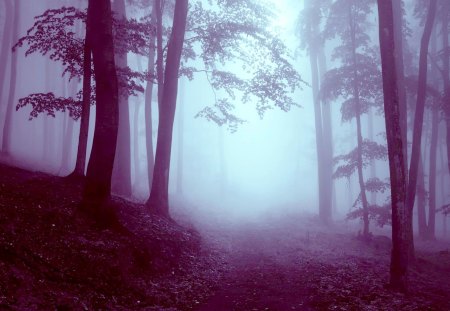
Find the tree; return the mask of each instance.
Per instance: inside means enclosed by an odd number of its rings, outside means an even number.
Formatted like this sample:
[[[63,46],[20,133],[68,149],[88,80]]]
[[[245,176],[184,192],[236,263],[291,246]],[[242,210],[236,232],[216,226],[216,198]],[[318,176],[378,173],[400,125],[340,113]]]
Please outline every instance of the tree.
[[[392,1],[378,0],[379,33],[382,68],[384,103],[386,133],[389,155],[389,165],[391,192],[392,220],[392,246],[390,276],[390,284],[393,289],[403,291],[407,290],[408,260],[409,245],[412,241],[408,234],[410,218],[410,211],[406,201],[406,172],[404,163],[403,144],[404,142],[401,127],[401,109],[399,101],[399,92],[397,82],[397,70],[395,48],[394,18],[393,14]]]
[[[329,1],[306,1],[305,8],[301,14],[300,25],[301,32],[300,37],[304,40],[300,46],[304,49],[308,48],[310,59],[312,81],[311,83],[313,95],[315,122],[316,145],[318,178],[318,188],[319,216],[323,223],[328,224],[332,218],[332,204],[331,200],[332,196],[332,149],[330,145],[331,127],[331,120],[325,117],[330,115],[326,113],[326,109],[331,109],[327,103],[323,106],[319,93],[322,76],[321,72],[320,55],[323,51],[324,40],[320,31],[321,18],[324,14],[324,9],[325,5],[329,5]]]
[[[429,8],[423,33],[421,40],[419,60],[419,71],[417,89],[417,95],[414,120],[413,139],[412,143],[411,158],[408,177],[407,198],[408,213],[407,213],[409,228],[408,232],[410,243],[410,256],[413,260],[414,252],[412,220],[412,212],[414,204],[417,184],[418,168],[420,157],[422,135],[423,121],[427,88],[428,53],[429,44],[436,13],[437,0],[430,0]]]
[[[4,121],[2,136],[3,134],[2,145],[1,151],[9,155],[11,144],[11,137],[12,119],[13,107],[16,94],[17,73],[18,53],[14,51],[11,58],[11,61],[9,87],[8,99],[6,103],[6,110],[5,123]],[[13,40],[17,40],[19,36],[20,14],[20,8],[21,0],[16,0],[14,6],[14,13],[12,33]],[[3,85],[0,85],[0,88],[3,88]]]
[[[150,196],[146,204],[151,211],[159,215],[169,217],[168,188],[173,126],[176,104],[178,85],[178,78],[185,34],[188,8],[188,0],[177,0],[175,8],[172,34],[168,44],[162,97],[160,107],[160,113],[154,172],[154,176]]]
[[[62,8],[48,10],[39,16],[35,17],[36,21],[24,37],[20,38],[14,49],[27,45],[26,56],[37,53],[48,56],[51,60],[61,62],[65,68],[62,75],[69,75],[69,79],[83,79],[83,90],[77,93],[77,97],[55,97],[53,93],[36,93],[20,99],[16,109],[29,105],[33,108],[30,113],[30,120],[42,113],[55,117],[56,111],[69,111],[71,117],[76,120],[81,119],[80,132],[76,164],[74,175],[83,176],[85,169],[90,106],[95,103],[96,98],[92,91],[95,87],[95,83],[91,85],[91,74],[92,68],[89,24],[85,12],[73,7],[64,7]],[[113,19],[113,31],[116,51],[123,53],[130,51],[136,54],[147,54],[145,47],[152,33],[152,26],[147,23],[141,23],[135,20]],[[135,95],[139,92],[144,92],[144,88],[139,84],[149,78],[145,74],[132,71],[128,68],[118,68],[119,82],[121,89],[126,91],[128,96]],[[78,32],[73,30],[77,21],[86,22],[86,31],[84,40],[78,36]]]
[[[89,0],[88,17],[90,25],[91,44],[96,85],[96,120],[93,145],[86,176],[86,181],[83,194],[82,210],[94,218],[97,222],[107,225],[111,225],[114,215],[111,209],[107,207],[107,202],[110,196],[112,174],[117,137],[118,125],[118,83],[115,64],[113,35],[112,30],[112,21],[111,4],[109,0]]]
[[[112,187],[113,191],[123,196],[130,197],[132,193],[131,178],[131,162],[130,131],[130,123],[129,108],[128,93],[126,89],[126,81],[122,81],[119,85],[119,126],[116,153],[113,174],[113,182]],[[117,19],[126,21],[126,13],[125,0],[114,0],[113,5],[113,10]],[[123,70],[128,68],[127,55],[127,51],[119,51],[116,54],[116,66]]]
[[[339,37],[341,44],[333,50],[333,58],[340,60],[340,67],[329,70],[325,75],[321,90],[323,98],[329,100],[343,98],[341,113],[343,122],[349,122],[354,119],[356,120],[356,127],[357,147],[346,155],[336,157],[335,162],[339,165],[334,174],[334,178],[347,177],[357,171],[360,193],[353,207],[360,206],[364,223],[363,236],[369,238],[369,232],[370,210],[378,210],[378,208],[372,209],[368,202],[366,184],[363,172],[364,167],[373,159],[382,159],[386,158],[385,147],[362,138],[361,116],[368,111],[370,107],[376,107],[380,104],[381,90],[381,84],[378,64],[378,56],[371,42],[368,32],[369,25],[368,18],[372,8],[372,1],[368,0],[361,1],[347,0],[339,0],[332,3],[325,31],[327,38]]]
[[[5,64],[0,67],[0,100],[3,96],[3,90],[6,73],[8,54],[9,56],[11,45],[11,41],[12,43],[11,37],[13,33],[13,24],[14,8],[13,4],[11,0],[5,0],[4,3],[5,22],[3,31],[0,52],[0,60]]]

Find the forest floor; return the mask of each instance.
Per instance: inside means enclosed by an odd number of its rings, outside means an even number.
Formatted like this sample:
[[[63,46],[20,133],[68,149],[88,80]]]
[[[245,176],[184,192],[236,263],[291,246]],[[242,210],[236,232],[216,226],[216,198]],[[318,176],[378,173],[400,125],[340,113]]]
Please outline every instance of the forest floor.
[[[0,165],[0,310],[27,310],[227,310],[450,310],[450,245],[449,241],[416,242],[417,258],[410,272],[410,289],[408,294],[393,293],[386,286],[389,274],[390,240],[387,236],[377,236],[369,243],[359,240],[354,233],[342,226],[321,227],[313,216],[275,212],[262,218],[239,222],[225,221],[219,216],[203,220],[178,203],[174,209],[174,219],[181,225],[148,215],[143,206],[115,198],[114,203],[121,222],[131,233],[126,235],[107,230],[98,230],[75,212],[80,201],[82,181],[61,178]]]

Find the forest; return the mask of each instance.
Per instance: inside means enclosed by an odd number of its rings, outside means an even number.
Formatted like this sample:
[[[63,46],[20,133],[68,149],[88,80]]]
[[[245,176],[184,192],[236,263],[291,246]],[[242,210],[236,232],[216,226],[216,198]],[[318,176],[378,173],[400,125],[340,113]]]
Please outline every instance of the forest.
[[[450,0],[0,0],[0,310],[243,310],[450,310],[450,235],[448,225],[450,207]]]

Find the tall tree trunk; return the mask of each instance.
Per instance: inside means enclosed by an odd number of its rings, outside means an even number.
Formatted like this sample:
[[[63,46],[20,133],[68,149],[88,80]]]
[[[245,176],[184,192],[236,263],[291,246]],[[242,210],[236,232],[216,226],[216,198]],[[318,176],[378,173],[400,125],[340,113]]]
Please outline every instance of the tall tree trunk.
[[[443,1],[442,8],[443,12],[442,29],[442,35],[443,57],[442,55],[443,63],[443,71],[444,89],[444,93],[445,107],[444,107],[446,118],[446,136],[447,156],[447,160],[448,172],[450,175],[450,64],[449,27],[450,1]]]
[[[128,197],[132,196],[131,177],[131,166],[130,125],[129,104],[127,91],[121,87],[119,87],[119,125],[115,159],[113,173],[112,191],[118,194]],[[118,19],[126,19],[126,13],[125,0],[114,0],[113,5],[113,10]],[[127,60],[127,53],[116,53],[115,60],[117,68],[125,69],[128,65]],[[124,83],[118,84],[123,85]]]
[[[80,128],[75,169],[71,176],[84,176],[85,174],[87,158],[87,151],[89,130],[90,116],[91,96],[92,90],[91,86],[92,70],[92,51],[90,34],[91,30],[90,21],[91,20],[87,19],[85,28],[85,37],[83,55],[83,84],[82,111],[80,121]]]
[[[318,28],[316,23],[310,23],[309,26],[310,38],[312,38],[311,42],[309,42],[309,51],[311,72],[314,112],[315,127],[316,149],[317,166],[318,186],[319,219],[326,224],[330,221],[327,211],[329,209],[325,205],[328,200],[326,200],[324,173],[323,127],[322,122],[322,109],[321,102],[319,97],[320,79],[319,73],[318,44],[317,40],[318,36]],[[311,1],[305,2],[305,7],[311,9],[313,5]]]
[[[176,104],[178,84],[178,78],[181,56],[185,34],[188,5],[188,0],[177,0],[175,6],[175,10],[171,37],[168,45],[166,65],[164,79],[164,87],[160,110],[160,118],[157,143],[153,181],[150,196],[146,204],[151,211],[162,216],[169,217],[169,212],[168,189],[173,127]]]
[[[336,199],[334,191],[334,182],[332,177],[333,173],[333,150],[332,127],[332,117],[331,104],[323,99],[322,104],[322,126],[323,124],[322,133],[322,143],[324,155],[323,156],[323,168],[324,198],[325,214],[324,218],[332,220],[333,206],[336,207],[335,200]],[[327,71],[326,58],[323,44],[318,47],[318,63],[320,82],[322,82],[325,72]]]
[[[433,107],[432,114],[432,128],[430,148],[429,169],[429,199],[428,203],[429,209],[428,215],[427,234],[427,238],[433,240],[435,239],[435,225],[436,203],[436,169],[437,151],[437,147],[439,127],[439,112],[437,107]]]
[[[11,150],[11,138],[12,122],[13,114],[15,103],[16,90],[17,76],[18,56],[18,52],[16,51],[12,53],[11,63],[9,89],[8,99],[6,103],[7,107],[6,109],[5,120],[3,128],[2,152],[8,155]],[[13,32],[12,38],[15,43],[19,37],[20,15],[21,4],[21,0],[16,0],[14,7]]]
[[[62,160],[60,170],[60,174],[70,170],[73,142],[73,138],[74,120],[70,117],[67,111],[64,115],[64,137],[62,143],[63,144],[62,149]],[[73,79],[69,82],[63,79],[63,83],[69,83],[69,92],[68,96],[74,98],[76,97],[76,94],[78,82],[76,79]]]
[[[410,212],[406,203],[406,170],[404,164],[404,155],[403,140],[401,128],[401,109],[399,101],[399,93],[397,84],[397,80],[394,30],[394,19],[393,14],[392,1],[378,0],[379,33],[383,83],[384,102],[386,133],[388,146],[391,193],[392,217],[392,246],[390,276],[390,284],[393,289],[403,291],[407,290],[408,263],[409,245],[412,242],[411,237],[408,233],[410,218]]]
[[[145,122],[147,165],[148,182],[149,188],[149,194],[151,191],[151,187],[153,178],[154,164],[153,138],[152,113],[152,107],[153,89],[154,85],[153,81],[155,74],[155,68],[156,40],[155,36],[152,36],[149,44],[148,69],[150,78],[147,82],[145,92]],[[151,24],[155,24],[157,22],[156,17],[156,0],[155,0],[152,7],[151,18]]]
[[[180,80],[180,89],[178,119],[178,137],[177,160],[177,172],[176,187],[178,196],[183,194],[183,170],[184,148],[184,105],[186,104],[184,96],[185,88],[185,81],[182,77]]]
[[[430,0],[430,3],[427,17],[421,41],[419,64],[419,73],[417,91],[417,97],[415,111],[413,137],[411,155],[411,161],[409,171],[407,194],[407,204],[411,217],[414,203],[417,183],[418,165],[420,157],[423,123],[426,94],[427,78],[428,50],[434,22],[436,13],[437,0]],[[409,237],[411,241],[410,246],[410,255],[411,259],[414,259],[414,248],[413,237],[412,218],[411,218],[409,232]]]
[[[118,125],[118,84],[115,64],[112,28],[112,21],[111,4],[109,0],[89,0],[88,15],[90,30],[96,87],[96,119],[92,150],[88,166],[81,208],[100,225],[111,226],[117,219],[112,207],[107,204],[110,197],[112,172],[117,139]]]
[[[5,20],[2,38],[0,50],[0,61],[4,64],[0,68],[0,100],[2,100],[3,95],[3,91],[8,61],[8,56],[10,55],[11,51],[12,44],[11,39],[12,34],[14,31],[13,26],[14,28],[14,21],[13,17],[15,12],[13,12],[14,8],[13,4],[11,0],[4,0],[5,11],[4,12],[5,16]]]
[[[157,40],[156,49],[157,55],[156,66],[158,86],[157,93],[158,99],[158,103],[159,111],[161,111],[162,99],[163,95],[164,79],[165,74],[164,73],[164,63],[163,30],[163,5],[162,0],[155,0],[156,18],[156,42]]]
[[[425,180],[423,166],[423,159],[420,159],[419,164],[418,170],[417,191],[417,203],[416,201],[417,209],[418,232],[420,238],[425,240],[427,232],[426,211],[426,197]]]
[[[374,134],[373,113],[373,109],[369,107],[368,116],[368,133],[369,139],[370,141],[374,141]],[[376,166],[375,161],[371,158],[370,165],[370,175],[371,179],[376,177]],[[371,204],[377,205],[377,192],[372,191],[370,194],[370,198]]]
[[[404,65],[403,40],[404,40],[403,29],[404,18],[403,9],[403,0],[397,0],[392,2],[393,6],[394,20],[394,37],[396,49],[395,48],[396,62],[397,86],[398,86],[400,111],[400,124],[402,132],[403,144],[404,162],[405,160],[405,172],[408,168],[408,155],[407,132],[407,100],[405,84]]]
[[[363,157],[362,153],[363,141],[362,135],[360,99],[359,92],[357,68],[356,45],[356,36],[354,24],[355,23],[352,10],[352,6],[350,6],[349,9],[351,39],[352,43],[352,58],[354,67],[353,72],[353,94],[356,105],[356,117],[357,145],[357,166],[358,180],[360,188],[360,193],[362,205],[363,213],[363,221],[364,225],[363,232],[363,236],[368,239],[369,235],[369,210],[366,192],[366,188],[363,173]]]

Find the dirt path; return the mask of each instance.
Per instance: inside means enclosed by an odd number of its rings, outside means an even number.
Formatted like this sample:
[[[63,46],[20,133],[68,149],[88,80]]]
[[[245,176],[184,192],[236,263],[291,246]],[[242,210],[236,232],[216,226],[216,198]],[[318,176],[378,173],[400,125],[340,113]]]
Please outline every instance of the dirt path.
[[[217,245],[227,245],[223,250],[228,270],[219,286],[213,290],[214,294],[196,309],[200,311],[267,310],[285,311],[292,310],[445,310],[449,309],[448,294],[450,283],[444,276],[450,267],[450,257],[446,252],[437,252],[449,243],[436,244],[434,250],[418,250],[419,263],[411,268],[411,292],[407,295],[391,292],[386,287],[389,275],[390,240],[386,237],[375,237],[371,243],[367,244],[355,238],[354,233],[334,232],[318,227],[314,228],[306,225],[285,221],[230,228],[216,232],[215,236]]]
[[[305,284],[308,280],[304,270],[306,266],[301,264],[307,258],[299,251],[303,248],[292,249],[292,245],[284,243],[269,232],[270,228],[256,227],[249,229],[235,231],[231,236],[225,237],[228,241],[227,254],[225,258],[229,265],[229,270],[220,286],[210,300],[200,306],[198,311],[219,310],[312,310],[309,306],[309,291]]]

